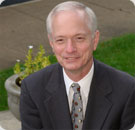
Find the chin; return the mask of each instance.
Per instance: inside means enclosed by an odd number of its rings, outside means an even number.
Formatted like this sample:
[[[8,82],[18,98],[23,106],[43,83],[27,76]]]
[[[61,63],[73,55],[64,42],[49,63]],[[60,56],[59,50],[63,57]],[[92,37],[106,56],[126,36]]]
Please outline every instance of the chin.
[[[68,65],[70,66],[64,66],[65,69],[69,71],[75,71],[79,69],[79,67],[78,66],[74,66],[70,65],[72,66]]]

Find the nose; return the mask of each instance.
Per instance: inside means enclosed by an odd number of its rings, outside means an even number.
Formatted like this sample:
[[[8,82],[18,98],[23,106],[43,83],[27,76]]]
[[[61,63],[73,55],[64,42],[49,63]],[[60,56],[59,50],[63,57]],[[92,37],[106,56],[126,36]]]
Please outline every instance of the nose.
[[[67,53],[72,53],[76,51],[76,46],[74,42],[70,39],[67,40],[69,41],[67,41],[65,49]]]

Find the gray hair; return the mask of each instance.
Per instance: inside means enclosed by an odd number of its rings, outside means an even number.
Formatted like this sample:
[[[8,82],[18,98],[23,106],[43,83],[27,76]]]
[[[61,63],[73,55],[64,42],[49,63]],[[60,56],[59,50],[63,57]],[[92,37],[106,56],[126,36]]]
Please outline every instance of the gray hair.
[[[63,11],[74,10],[72,11],[78,10],[82,11],[86,14],[88,21],[88,27],[90,30],[93,36],[94,33],[97,29],[97,21],[95,13],[92,11],[92,9],[79,2],[73,1],[66,1],[68,2],[64,2],[59,4],[55,6],[49,14],[46,20],[46,25],[47,31],[49,35],[52,33],[52,19],[54,15],[55,17],[55,14],[61,11]]]

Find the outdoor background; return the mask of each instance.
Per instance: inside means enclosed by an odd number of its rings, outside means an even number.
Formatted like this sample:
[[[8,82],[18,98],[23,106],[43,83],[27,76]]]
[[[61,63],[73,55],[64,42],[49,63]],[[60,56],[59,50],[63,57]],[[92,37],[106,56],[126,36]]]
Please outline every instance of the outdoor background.
[[[12,114],[8,109],[7,102],[7,93],[5,89],[5,84],[4,86],[5,81],[9,76],[13,75],[13,68],[15,64],[17,59],[21,60],[22,64],[25,58],[26,60],[26,56],[28,52],[28,46],[33,45],[34,54],[36,54],[37,50],[41,44],[44,46],[47,55],[51,55],[53,54],[49,45],[46,30],[45,21],[48,14],[55,5],[59,3],[68,0],[31,0],[28,2],[19,4],[5,7],[0,7],[0,130],[6,129],[7,130],[17,130],[21,128],[20,123]],[[96,13],[98,21],[98,28],[100,31],[100,44],[97,50],[94,54],[95,57],[103,62],[112,66],[120,70],[122,70],[130,74],[135,77],[135,7],[133,3],[129,0],[75,0],[81,2],[92,8],[95,13]],[[17,1],[23,1],[19,0]]]
[[[47,54],[51,54],[52,52],[48,43],[47,35],[46,32],[45,21],[48,14],[51,9],[57,4],[67,0],[36,0],[23,4],[25,3],[15,6],[0,8],[0,62],[0,70],[6,68],[10,67],[14,65],[16,61],[16,59],[20,59],[23,60],[27,52],[28,48],[29,45],[33,45],[35,49],[41,44],[44,45]],[[87,5],[93,9],[97,16],[98,20],[99,29],[101,34],[100,41],[111,39],[112,37],[119,36],[126,33],[135,33],[135,6],[128,0],[93,0],[77,0]]]

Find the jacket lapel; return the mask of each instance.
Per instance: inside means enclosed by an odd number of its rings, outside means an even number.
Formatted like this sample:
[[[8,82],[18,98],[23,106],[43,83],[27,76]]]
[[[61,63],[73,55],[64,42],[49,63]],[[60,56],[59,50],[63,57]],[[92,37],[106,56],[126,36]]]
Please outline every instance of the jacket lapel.
[[[107,73],[103,71],[106,69],[102,68],[102,65],[96,61],[95,62],[94,69],[94,73],[93,77],[90,91],[89,96],[87,107],[85,115],[86,115],[85,118],[83,125],[83,129],[85,130],[86,129],[102,129],[102,127],[107,116],[112,106],[112,103],[110,102],[108,98],[111,93],[112,90]]]
[[[70,129],[72,129],[72,123],[70,113],[66,91],[63,77],[62,69],[59,65],[59,68],[57,72],[56,73],[56,74],[54,73],[46,88],[45,92],[46,98],[45,96],[44,104],[49,114],[52,121],[52,122],[54,129],[72,130]]]

